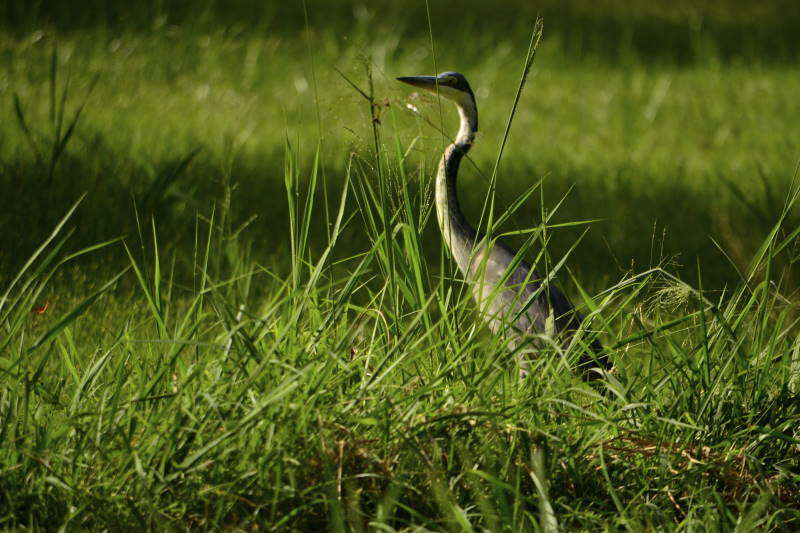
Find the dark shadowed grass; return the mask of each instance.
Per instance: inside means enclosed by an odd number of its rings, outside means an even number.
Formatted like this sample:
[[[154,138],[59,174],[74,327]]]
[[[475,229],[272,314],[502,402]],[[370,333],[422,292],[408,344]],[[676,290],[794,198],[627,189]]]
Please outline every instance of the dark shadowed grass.
[[[249,0],[176,0],[169,2],[146,0],[127,5],[113,0],[41,0],[26,3],[3,0],[0,4],[0,26],[11,33],[40,29],[44,23],[64,33],[77,33],[100,27],[112,33],[161,31],[176,27],[193,27],[200,31],[220,26],[230,33],[247,36],[270,34],[290,39],[303,32],[308,22],[315,34],[332,31],[348,36],[370,29],[398,40],[408,41],[428,34],[428,16],[437,36],[446,42],[457,42],[462,49],[487,36],[495,37],[510,33],[524,35],[538,15],[548,20],[549,38],[572,57],[608,60],[616,63],[634,61],[688,64],[710,60],[729,62],[757,60],[766,63],[795,63],[798,57],[796,35],[800,22],[800,8],[790,0],[754,3],[743,0],[717,0],[701,3],[684,0],[668,2],[603,0],[594,2],[579,0],[539,0],[531,2],[499,0],[490,4],[476,0],[463,0],[456,12],[451,3],[440,1],[395,0],[378,5],[306,0],[307,10],[293,3],[253,2]]]

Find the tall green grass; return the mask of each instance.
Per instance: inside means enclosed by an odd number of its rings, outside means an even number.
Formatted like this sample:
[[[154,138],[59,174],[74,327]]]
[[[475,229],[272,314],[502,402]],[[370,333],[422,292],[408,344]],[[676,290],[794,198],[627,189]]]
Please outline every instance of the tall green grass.
[[[532,363],[531,378],[522,380],[502,341],[488,334],[443,254],[440,268],[432,268],[424,248],[440,239],[423,231],[432,213],[428,186],[434,167],[408,157],[415,144],[386,126],[402,118],[392,107],[370,124],[374,148],[348,158],[337,197],[319,195],[325,173],[322,149],[285,142],[283,176],[288,232],[276,236],[263,224],[258,231],[265,240],[287,242],[287,259],[274,268],[253,260],[253,244],[234,217],[235,166],[222,166],[219,201],[191,225],[192,249],[164,247],[157,211],[134,209],[134,231],[117,240],[69,253],[69,227],[82,206],[75,204],[4,287],[0,304],[2,520],[6,528],[164,528],[391,530],[418,527],[434,530],[676,529],[794,529],[798,524],[799,339],[794,289],[785,266],[787,253],[795,253],[799,229],[787,222],[798,200],[795,183],[737,284],[721,294],[705,290],[701,265],[693,287],[659,266],[626,275],[595,295],[582,287],[564,266],[556,274],[591,316],[617,369],[593,388],[572,372],[581,346],[545,349]],[[77,298],[53,282],[64,265],[86,254],[123,256],[126,266],[90,281],[95,288]],[[349,230],[364,233],[364,248],[341,247]],[[376,113],[374,91],[352,97]],[[530,234],[552,230],[551,216]]]
[[[5,528],[89,529],[520,530],[795,530],[800,502],[800,355],[795,266],[798,247],[796,158],[788,106],[797,76],[780,68],[722,65],[684,68],[574,61],[545,42],[518,114],[509,118],[523,55],[501,44],[482,62],[462,49],[480,99],[482,134],[461,184],[465,204],[491,229],[548,265],[599,334],[616,369],[591,387],[574,371],[582,346],[546,347],[532,362],[531,377],[522,381],[503,341],[487,332],[434,230],[431,184],[439,149],[452,125],[447,109],[389,88],[390,74],[416,74],[429,64],[385,38],[366,60],[311,24],[303,40],[275,40],[159,26],[152,34],[105,35],[103,26],[59,37],[57,51],[47,33],[2,37],[10,64],[0,89],[9,120],[0,124],[4,220],[0,306],[0,521]],[[660,250],[652,227],[655,216],[665,215],[677,239]],[[436,41],[438,65],[456,60],[452,49]],[[686,253],[682,270],[674,264],[674,250]],[[509,123],[505,155],[496,147]]]

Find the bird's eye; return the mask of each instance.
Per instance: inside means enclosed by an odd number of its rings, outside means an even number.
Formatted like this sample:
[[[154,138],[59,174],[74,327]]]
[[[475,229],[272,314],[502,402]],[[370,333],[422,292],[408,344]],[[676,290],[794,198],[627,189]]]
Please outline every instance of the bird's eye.
[[[447,76],[443,78],[438,82],[442,85],[452,86],[456,86],[457,81],[455,77],[451,76]]]

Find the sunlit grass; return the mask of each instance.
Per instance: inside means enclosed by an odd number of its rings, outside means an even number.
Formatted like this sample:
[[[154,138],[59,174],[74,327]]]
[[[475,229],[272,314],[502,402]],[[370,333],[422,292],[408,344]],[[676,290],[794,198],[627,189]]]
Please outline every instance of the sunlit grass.
[[[591,387],[573,371],[581,346],[545,349],[532,363],[531,379],[519,380],[515,361],[483,325],[446,255],[431,220],[430,185],[442,140],[438,104],[394,87],[392,76],[430,72],[429,41],[372,40],[356,46],[331,34],[314,35],[315,81],[305,41],[166,28],[154,35],[107,34],[95,29],[59,37],[56,53],[51,34],[1,38],[12,64],[0,79],[0,103],[11,111],[0,125],[5,246],[0,288],[0,519],[5,527],[130,528],[397,530],[421,526],[430,530],[679,529],[794,529],[798,520],[800,376],[796,282],[797,218],[795,95],[800,79],[791,69],[774,67],[642,65],[571,60],[545,41],[522,100],[498,174],[497,217],[531,186],[534,192],[502,228],[540,236],[541,225],[598,218],[557,276],[589,318],[617,368]],[[455,51],[438,42],[437,63],[463,71],[476,87],[482,131],[460,182],[467,210],[477,221],[519,76],[525,48],[509,38],[453,64]],[[554,263],[576,243],[580,229],[548,229]],[[85,96],[88,102],[63,150],[54,152]],[[353,80],[379,106],[371,108],[343,77]],[[443,107],[445,132],[453,128],[452,111]]]

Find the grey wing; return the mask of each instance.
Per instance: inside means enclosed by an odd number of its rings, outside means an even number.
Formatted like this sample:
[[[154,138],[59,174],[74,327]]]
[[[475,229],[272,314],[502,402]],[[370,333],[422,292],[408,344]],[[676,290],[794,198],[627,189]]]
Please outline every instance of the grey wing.
[[[485,274],[485,283],[475,287],[477,301],[488,303],[488,307],[481,307],[488,312],[486,317],[491,329],[496,332],[510,325],[520,333],[549,333],[559,336],[569,336],[571,332],[578,329],[583,321],[583,316],[576,310],[563,292],[553,282],[542,288],[542,276],[525,261],[521,261],[505,281],[501,290],[496,289],[508,266],[513,260],[516,252],[499,243],[490,252]],[[595,360],[607,369],[611,366],[599,341],[595,338],[591,341],[590,349],[593,353],[584,353],[580,361],[581,366],[592,366]],[[548,332],[548,326],[556,330]],[[486,299],[490,292],[493,297]]]
[[[519,288],[524,285],[522,303],[526,307],[525,312],[529,317],[530,325],[543,332],[549,317],[554,323],[556,332],[560,333],[565,330],[574,329],[579,325],[582,319],[563,292],[553,283],[548,283],[546,287],[542,287],[542,278],[536,269],[531,269],[530,265],[523,261],[509,279],[509,285]]]
[[[564,293],[554,284],[548,284],[545,290],[540,291],[538,298],[540,302],[538,306],[532,306],[534,313],[541,313],[541,309],[546,305],[552,310],[558,334],[570,335],[582,325],[584,318],[582,314],[576,310]],[[592,353],[584,352],[579,361],[581,367],[587,369],[594,366],[598,363],[607,370],[611,369],[612,365],[599,340],[596,336],[591,341],[589,347]],[[535,269],[530,279],[536,279],[533,292],[541,286],[540,279]],[[527,263],[525,266],[530,269]]]

